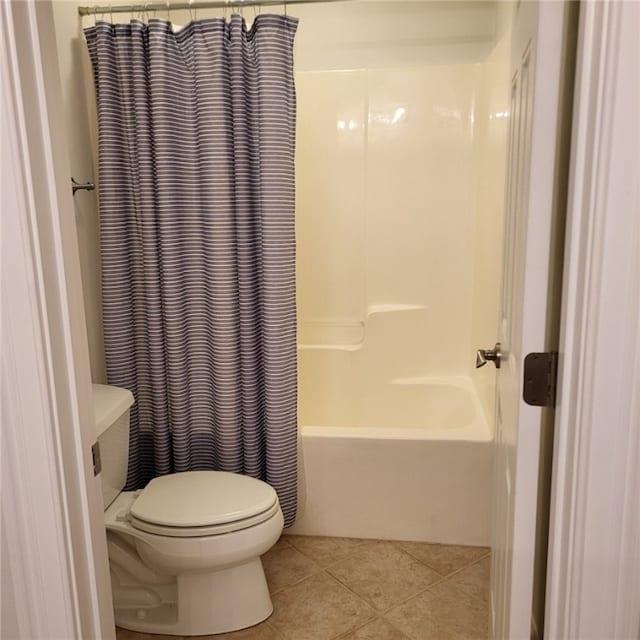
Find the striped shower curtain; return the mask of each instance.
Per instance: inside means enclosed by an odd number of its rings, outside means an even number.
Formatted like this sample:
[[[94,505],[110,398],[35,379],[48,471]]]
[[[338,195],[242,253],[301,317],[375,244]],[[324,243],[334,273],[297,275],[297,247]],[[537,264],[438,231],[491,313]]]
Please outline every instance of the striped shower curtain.
[[[99,130],[99,186],[104,330],[108,383],[132,390],[136,400],[131,419],[128,489],[140,488],[157,475],[196,469],[230,470],[263,479],[277,490],[287,526],[295,522],[297,485],[296,344],[294,200],[295,93],[293,78],[293,42],[298,21],[283,15],[259,15],[249,30],[241,15],[195,21],[175,34],[170,23],[159,19],[115,25],[101,21],[85,31],[96,83]]]

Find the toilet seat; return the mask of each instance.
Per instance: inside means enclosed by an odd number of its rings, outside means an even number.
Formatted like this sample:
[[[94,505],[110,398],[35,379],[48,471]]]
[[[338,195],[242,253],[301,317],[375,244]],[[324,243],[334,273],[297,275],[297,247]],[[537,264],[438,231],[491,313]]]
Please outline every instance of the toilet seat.
[[[215,471],[192,471],[156,477],[140,493],[131,506],[129,516],[130,524],[139,531],[170,537],[197,537],[223,534],[255,526],[278,514],[279,506],[277,495],[273,488],[259,480],[238,474]]]

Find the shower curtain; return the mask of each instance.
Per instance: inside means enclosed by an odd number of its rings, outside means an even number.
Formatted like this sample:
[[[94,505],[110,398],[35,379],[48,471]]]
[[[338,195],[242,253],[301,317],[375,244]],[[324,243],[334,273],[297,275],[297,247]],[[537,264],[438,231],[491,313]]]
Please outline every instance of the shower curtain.
[[[297,486],[296,343],[294,200],[295,96],[293,77],[293,42],[298,20],[281,15],[259,15],[249,30],[239,14],[229,19],[197,20],[175,34],[170,23],[157,19],[115,25],[101,21],[85,31],[96,83],[99,131],[99,184],[104,332],[108,383],[132,390],[136,400],[131,416],[128,489],[140,488],[157,475],[196,469],[230,470],[265,480],[277,490],[287,526],[295,522]]]

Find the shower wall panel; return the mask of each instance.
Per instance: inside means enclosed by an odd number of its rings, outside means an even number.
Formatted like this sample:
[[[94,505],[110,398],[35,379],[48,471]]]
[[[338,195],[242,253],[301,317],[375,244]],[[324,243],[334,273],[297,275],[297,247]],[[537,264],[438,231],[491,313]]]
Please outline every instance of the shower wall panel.
[[[480,65],[473,63],[343,71],[299,72],[297,79],[298,103],[297,199],[299,343],[306,349],[338,349],[365,350],[368,354],[353,358],[355,367],[379,368],[402,375],[456,375],[467,371],[471,344],[471,332],[475,210],[474,123]]]
[[[472,349],[492,347],[497,339],[500,303],[503,251],[504,189],[506,170],[506,155],[509,114],[509,56],[510,34],[506,32],[483,66],[476,110],[484,116],[476,122],[476,142],[474,149],[476,172],[476,214],[473,233],[474,245],[471,341]],[[490,424],[494,424],[495,398],[495,371],[493,367],[486,366],[473,372],[473,378],[480,401]]]
[[[413,345],[416,363],[408,363],[406,375],[459,373],[464,370],[468,353],[472,279],[473,179],[473,109],[476,86],[477,65],[439,65],[394,69],[376,69],[368,71],[369,109],[366,198],[367,240],[367,304],[375,308],[383,305],[399,308],[423,306],[422,322],[416,333],[405,332],[404,339]],[[398,314],[391,313],[388,321],[394,324],[400,321]]]
[[[366,77],[363,71],[300,72],[297,77],[298,115],[296,167],[297,210],[296,215],[298,270],[298,310],[304,322],[300,324],[299,341],[306,343],[360,342],[365,312],[365,212],[366,130]]]

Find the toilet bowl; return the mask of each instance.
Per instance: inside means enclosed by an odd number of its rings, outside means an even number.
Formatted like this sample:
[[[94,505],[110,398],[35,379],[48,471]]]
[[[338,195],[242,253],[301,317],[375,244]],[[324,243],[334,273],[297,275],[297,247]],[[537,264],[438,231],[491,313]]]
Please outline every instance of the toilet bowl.
[[[182,636],[224,633],[255,625],[269,616],[273,609],[260,557],[275,544],[283,530],[283,517],[275,491],[264,482],[238,474],[214,471],[192,471],[161,476],[154,479],[140,492],[123,491],[128,451],[128,411],[134,399],[127,390],[94,384],[96,423],[103,430],[99,437],[103,467],[103,495],[105,502],[105,518],[116,625],[134,631]],[[123,461],[122,447],[126,439]]]

